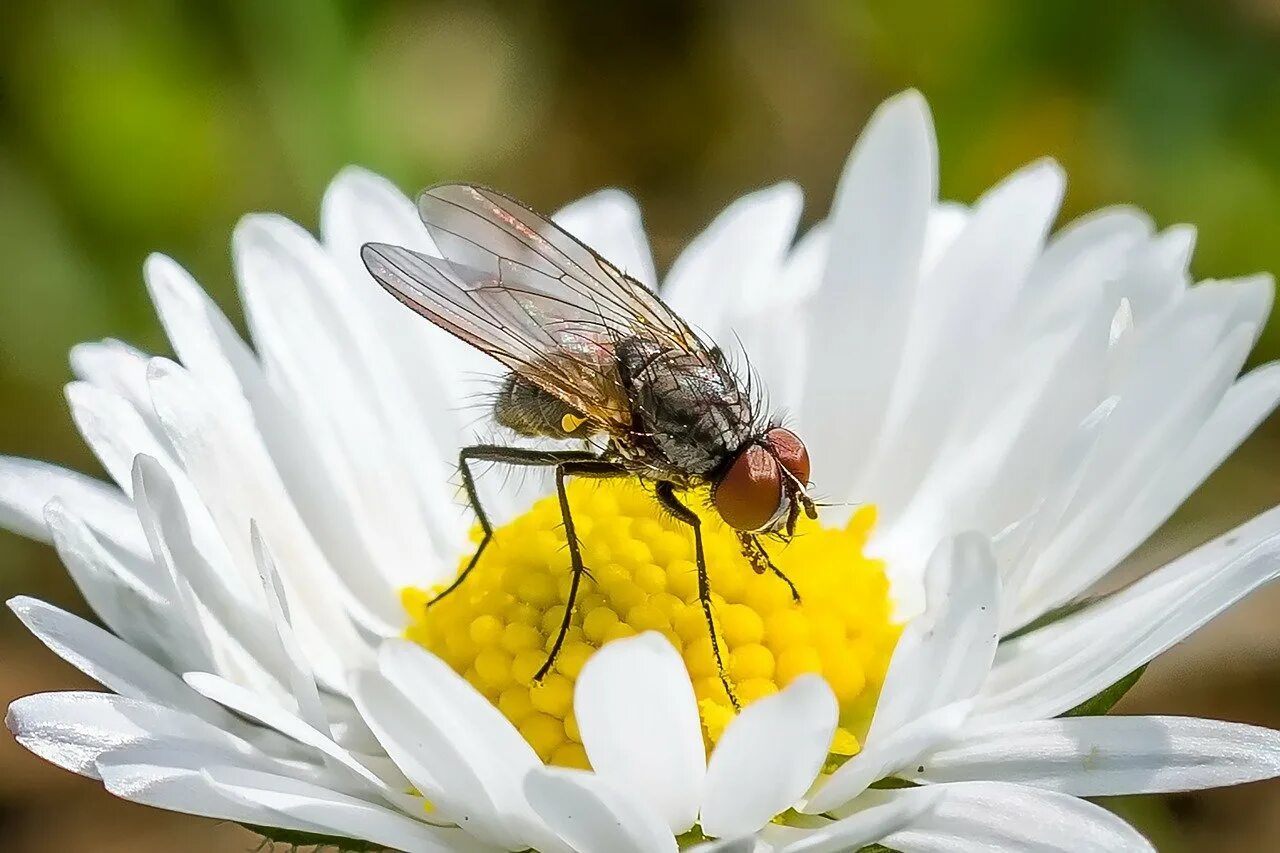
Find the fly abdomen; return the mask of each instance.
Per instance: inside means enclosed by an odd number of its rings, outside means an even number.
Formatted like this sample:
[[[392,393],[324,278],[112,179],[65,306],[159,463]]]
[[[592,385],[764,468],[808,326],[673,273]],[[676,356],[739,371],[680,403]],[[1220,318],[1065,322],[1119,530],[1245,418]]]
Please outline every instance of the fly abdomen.
[[[494,403],[494,418],[501,425],[523,436],[532,437],[548,437],[556,439],[587,439],[595,432],[594,428],[583,418],[582,414],[539,387],[522,379],[513,373],[505,377]]]

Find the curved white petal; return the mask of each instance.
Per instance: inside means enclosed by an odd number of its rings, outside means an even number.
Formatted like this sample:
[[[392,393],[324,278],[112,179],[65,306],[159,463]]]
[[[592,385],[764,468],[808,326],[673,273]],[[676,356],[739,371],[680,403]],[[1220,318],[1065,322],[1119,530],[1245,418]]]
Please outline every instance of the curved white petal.
[[[86,600],[107,626],[126,642],[164,665],[210,665],[208,649],[194,632],[195,626],[172,618],[176,591],[166,569],[154,563],[149,552],[145,560],[113,547],[66,507],[60,499],[54,499],[45,507],[46,522],[59,556]]]
[[[780,693],[758,700],[742,710],[724,732],[708,762],[700,825],[704,833],[713,837],[729,837],[753,833],[796,803],[812,784],[825,762],[838,716],[838,708],[834,695],[820,676],[801,676]]]
[[[1234,382],[1222,396],[1211,415],[1200,424],[1186,446],[1164,464],[1162,468],[1112,522],[1109,534],[1091,556],[1091,564],[1105,568],[1116,564],[1163,525],[1188,496],[1205,481],[1275,408],[1280,399],[1280,363],[1259,366]],[[1053,597],[1040,594],[1019,603],[1018,618],[1010,620],[1010,628],[1029,621],[1041,613]],[[1071,585],[1078,586],[1089,577],[1085,574]]]
[[[30,631],[53,652],[108,689],[125,697],[154,703],[197,716],[221,728],[229,730],[235,726],[235,720],[218,706],[193,691],[177,676],[114,635],[74,615],[39,600],[22,596],[9,600],[8,606]]]
[[[820,814],[858,801],[872,783],[903,770],[920,766],[920,760],[939,744],[947,742],[958,735],[971,711],[973,702],[965,700],[931,711],[887,734],[867,743],[861,751],[846,762],[820,785],[810,798],[797,808],[805,814]]]
[[[497,815],[495,806],[462,747],[454,743],[446,732],[428,718],[393,685],[378,673],[361,671],[352,679],[353,696],[361,713],[386,753],[419,792],[429,799],[443,818],[465,826],[480,837],[505,848],[515,849],[520,842]]]
[[[434,802],[442,789],[451,801],[488,821],[499,820],[498,831],[488,839],[498,843],[531,845],[553,851],[562,846],[536,816],[524,796],[523,781],[528,772],[541,764],[530,746],[494,706],[445,663],[414,644],[394,639],[383,644],[378,659],[383,682],[366,676],[358,703],[384,746],[417,784],[419,778],[432,787],[430,797]]]
[[[939,748],[922,761],[924,769],[908,768],[902,775],[919,781],[937,783],[970,780],[995,780],[1048,789],[1086,797],[1183,791],[1223,786],[1280,776],[1280,732],[1250,725],[1192,718],[1103,716],[1067,718],[1016,723],[978,732]]]
[[[103,756],[97,763],[97,771],[107,791],[123,799],[158,808],[211,818],[320,834],[325,833],[322,826],[296,818],[244,798],[229,796],[215,787],[206,774],[209,768],[225,764],[234,767],[241,764],[223,756],[191,751],[179,744],[138,747]]]
[[[497,378],[498,364],[407,309],[378,286],[365,268],[359,251],[365,242],[381,241],[432,254],[438,254],[411,201],[386,179],[361,168],[350,167],[343,169],[326,190],[321,209],[321,227],[325,248],[341,272],[350,296],[362,304],[390,362],[376,369],[399,376],[398,381],[389,380],[399,391],[386,390],[387,398],[402,412],[407,430],[420,429],[424,437],[418,441],[407,439],[415,449],[412,461],[419,466],[420,489],[439,489],[447,501],[453,493],[445,489],[441,472],[446,476],[456,462],[457,447],[470,441],[468,402],[488,387],[482,377]],[[440,506],[437,496],[424,491],[424,506],[445,512],[441,520],[450,532],[458,518],[451,505]],[[465,535],[442,543],[456,548],[465,545]],[[514,501],[505,501],[495,506],[508,513]],[[430,473],[434,466],[442,466],[433,478]]]
[[[1254,589],[1280,575],[1280,508],[1276,508],[1194,551],[1105,600],[1078,613],[1002,645],[1000,659],[983,689],[977,718],[985,724],[1053,717],[1081,703],[1175,644]]]
[[[132,506],[120,490],[93,478],[43,462],[0,455],[0,526],[40,541],[50,542],[50,535],[45,524],[44,511],[47,504],[56,497],[72,509],[98,533],[127,552],[141,559],[149,559],[150,553]]]
[[[994,850],[1014,850],[1026,853],[1154,853],[1154,848],[1143,836],[1117,816],[1084,800],[1053,792],[997,782],[968,782],[937,787],[945,794],[907,826],[880,839],[884,846],[907,853],[987,853]]]
[[[677,844],[664,819],[647,807],[643,801],[615,788],[604,778],[585,772],[548,767],[533,769],[525,779],[525,790],[531,805],[548,825],[577,853],[675,853]]]
[[[85,692],[58,692],[32,695],[15,700],[8,708],[6,726],[21,745],[53,764],[81,775],[99,779],[96,763],[105,756],[144,746],[177,749],[260,767],[273,767],[271,760],[240,738],[199,717],[152,703],[103,693]]]
[[[683,833],[694,824],[702,794],[706,768],[701,726],[695,696],[681,657],[661,635],[648,631],[636,637],[617,640],[606,645],[586,662],[576,682],[574,707],[585,750],[596,773],[650,805],[666,821],[674,834]]]
[[[338,573],[320,550],[285,489],[273,461],[252,426],[236,418],[234,411],[217,410],[188,372],[173,363],[156,358],[150,367],[150,380],[155,408],[186,472],[213,517],[232,556],[230,564],[241,576],[242,589],[259,587],[249,539],[250,522],[255,520],[271,540],[280,562],[287,595],[296,600],[294,629],[300,634],[317,676],[328,685],[341,686],[347,671],[369,660],[370,646],[355,630],[341,596],[346,576]]]
[[[975,695],[988,674],[998,641],[1000,590],[999,576],[989,544],[984,537],[970,532],[939,543],[925,570],[926,610],[907,625],[893,653],[868,736],[868,744],[929,712]]]
[[[327,254],[307,232],[280,216],[249,216],[237,226],[233,242],[237,277],[268,378],[303,416],[309,434],[337,489],[329,500],[343,503],[372,564],[343,577],[380,633],[391,634],[402,619],[395,583],[421,574],[424,563],[440,556],[428,532],[439,525],[450,501],[441,491],[448,472],[441,464],[422,471],[422,457],[441,463],[437,455],[410,452],[423,444],[420,434],[403,423],[394,401],[406,395],[385,386],[400,375],[387,356],[375,327],[369,323]],[[434,484],[436,512],[424,508],[418,484]],[[370,568],[383,579],[380,585],[369,584]]]
[[[875,461],[858,488],[862,494],[874,494],[886,525],[892,524],[932,466],[949,430],[960,420],[1001,329],[1016,302],[1062,197],[1065,178],[1057,164],[1044,160],[1019,171],[988,192],[975,206],[962,234],[958,235],[921,284],[905,340],[899,377],[887,405],[880,440],[869,455]]]
[[[853,491],[877,435],[896,380],[917,286],[928,218],[937,198],[937,157],[933,126],[927,105],[919,92],[909,91],[884,103],[873,114],[849,157],[839,183],[828,224],[830,248],[820,289],[808,304],[807,381],[799,417],[816,471],[822,471],[829,490],[843,499]]]
[[[876,842],[910,823],[931,808],[945,796],[946,788],[927,786],[913,789],[878,791],[869,791],[840,813],[840,817],[823,826],[805,831],[800,838],[782,847],[783,853],[841,853],[845,851],[858,850],[865,845]]]
[[[1058,539],[1050,546],[1029,575],[1024,592],[1028,612],[1042,612],[1071,598],[1106,573],[1113,565],[1110,559],[1098,559],[1098,552],[1120,537],[1129,549],[1137,545],[1131,527],[1124,523],[1132,502],[1141,495],[1152,470],[1159,461],[1183,450],[1216,406],[1239,369],[1247,353],[1253,329],[1240,326],[1213,348],[1207,358],[1183,375],[1172,374],[1163,380],[1178,386],[1165,397],[1153,395],[1144,400],[1120,390],[1121,402],[1112,416],[1081,490],[1081,509],[1065,525]]]
[[[146,378],[146,366],[150,356],[134,347],[115,339],[105,339],[100,341],[77,344],[71,350],[69,358],[73,372],[77,378],[103,390],[122,396],[154,427],[154,415],[151,411]]]
[[[409,853],[469,853],[490,849],[474,841],[458,830],[447,830],[430,826],[383,807],[285,776],[236,767],[216,766],[203,771],[203,776],[222,794],[249,807],[262,807],[295,821],[319,827],[325,834],[379,844]],[[426,804],[422,803],[422,813],[426,814]]]
[[[166,255],[152,254],[144,263],[144,278],[155,309],[172,347],[185,367],[202,381],[228,396],[231,402],[244,390],[251,390],[259,368],[256,358],[221,311],[185,269]]]

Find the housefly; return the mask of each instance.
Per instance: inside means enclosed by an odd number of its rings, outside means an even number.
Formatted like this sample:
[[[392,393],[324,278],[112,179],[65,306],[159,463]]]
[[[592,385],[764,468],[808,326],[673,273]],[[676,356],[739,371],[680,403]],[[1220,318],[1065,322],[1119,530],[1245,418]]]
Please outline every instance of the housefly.
[[[811,465],[805,446],[795,434],[769,418],[749,381],[740,378],[720,349],[702,338],[654,293],[550,221],[505,195],[476,185],[454,184],[430,187],[419,197],[418,210],[440,256],[373,242],[362,247],[362,258],[371,275],[394,297],[441,328],[497,360],[508,369],[492,409],[495,422],[523,436],[582,441],[600,450],[544,450],[487,444],[464,447],[458,456],[462,484],[484,534],[476,552],[454,582],[431,601],[435,603],[461,587],[494,535],[478,495],[471,463],[484,462],[553,469],[571,564],[571,583],[559,634],[535,679],[540,680],[554,663],[569,627],[584,567],[565,484],[567,477],[637,477],[652,489],[658,503],[692,530],[699,596],[722,681],[736,705],[715,634],[700,518],[680,500],[685,489],[708,486],[711,507],[737,532],[742,551],[757,572],[773,572],[799,600],[794,586],[771,562],[760,542],[761,536],[792,537],[800,512],[817,517],[807,490]]]

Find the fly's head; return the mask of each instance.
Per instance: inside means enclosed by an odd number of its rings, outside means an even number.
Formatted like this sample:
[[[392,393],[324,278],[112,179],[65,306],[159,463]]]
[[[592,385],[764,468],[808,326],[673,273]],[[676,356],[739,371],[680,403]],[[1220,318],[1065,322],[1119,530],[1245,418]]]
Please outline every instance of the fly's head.
[[[790,430],[775,426],[741,448],[713,486],[712,503],[724,521],[739,531],[760,534],[782,533],[789,537],[793,535],[801,510],[810,518],[816,518],[816,507],[807,492],[810,472],[810,458],[803,442]]]

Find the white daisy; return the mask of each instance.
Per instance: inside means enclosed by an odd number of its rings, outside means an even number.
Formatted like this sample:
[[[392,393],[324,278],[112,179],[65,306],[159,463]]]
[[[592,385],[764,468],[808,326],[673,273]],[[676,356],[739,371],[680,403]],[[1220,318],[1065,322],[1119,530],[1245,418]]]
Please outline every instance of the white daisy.
[[[371,239],[432,251],[409,200],[375,176],[350,169],[333,182],[322,209],[323,244],[280,217],[249,216],[234,235],[236,271],[257,351],[249,349],[192,279],[166,257],[147,261],[146,281],[180,364],[110,341],[76,348],[68,395],[77,424],[119,488],[25,459],[0,462],[0,523],[53,542],[108,632],[33,599],[10,605],[49,647],[118,694],[44,694],[15,702],[8,724],[26,747],[137,802],[268,827],[281,839],[353,838],[401,849],[661,850],[703,836],[829,850],[879,840],[899,849],[1143,849],[1141,837],[1079,796],[1221,785],[1279,774],[1277,737],[1257,728],[1170,718],[1054,718],[1115,683],[1275,574],[1275,510],[1102,602],[997,646],[997,640],[1080,595],[1151,534],[1277,403],[1280,371],[1269,365],[1235,379],[1272,302],[1269,276],[1189,286],[1190,228],[1156,233],[1142,213],[1122,208],[1091,214],[1046,240],[1064,185],[1059,168],[1042,162],[1016,173],[968,208],[937,201],[934,138],[924,101],[911,93],[882,106],[849,161],[831,217],[793,245],[800,192],[784,184],[737,201],[679,258],[663,284],[672,306],[722,341],[738,340],[811,449],[816,485],[836,504],[776,559],[798,584],[802,603],[746,569],[723,529],[708,535],[718,632],[746,710],[735,717],[719,683],[689,573],[689,541],[635,486],[574,484],[572,500],[593,576],[556,669],[541,686],[530,683],[562,612],[568,563],[553,506],[532,502],[542,483],[483,478],[484,502],[504,525],[467,586],[425,614],[426,590],[450,579],[470,547],[449,477],[459,447],[475,439],[465,405],[491,364],[397,305],[368,280],[357,249]],[[644,282],[655,276],[634,201],[608,190],[562,210],[557,220]],[[922,784],[903,790],[867,790],[889,775]]]

